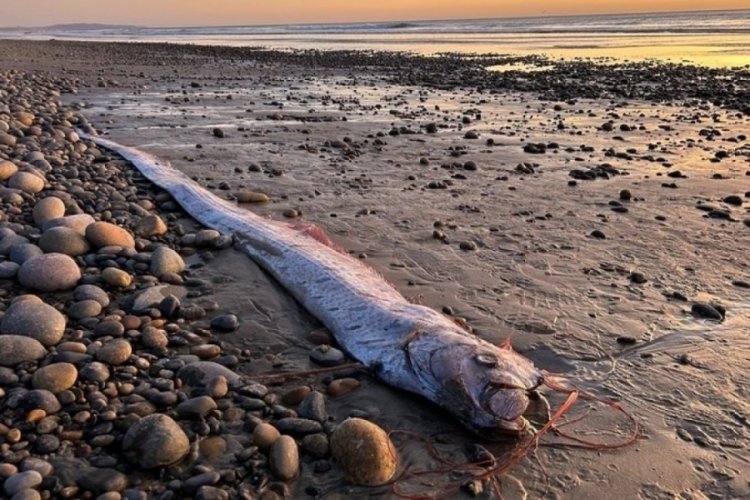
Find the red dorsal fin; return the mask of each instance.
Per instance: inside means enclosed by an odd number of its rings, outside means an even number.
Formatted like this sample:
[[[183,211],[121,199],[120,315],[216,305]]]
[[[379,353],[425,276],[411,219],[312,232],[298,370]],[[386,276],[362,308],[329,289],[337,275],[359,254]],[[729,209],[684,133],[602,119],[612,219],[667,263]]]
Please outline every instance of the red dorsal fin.
[[[331,248],[343,254],[348,255],[347,250],[332,241],[332,240],[324,230],[315,224],[309,223],[298,223],[291,226],[314,239],[322,244]]]

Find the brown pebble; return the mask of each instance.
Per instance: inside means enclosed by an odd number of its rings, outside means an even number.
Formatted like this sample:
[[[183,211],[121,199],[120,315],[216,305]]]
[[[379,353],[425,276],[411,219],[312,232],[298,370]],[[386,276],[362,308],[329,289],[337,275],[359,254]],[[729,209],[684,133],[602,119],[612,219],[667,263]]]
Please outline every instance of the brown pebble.
[[[289,391],[285,393],[282,397],[282,403],[286,406],[290,407],[298,405],[306,396],[312,392],[312,389],[308,386],[300,386]]]
[[[341,378],[333,381],[328,385],[327,390],[328,395],[332,397],[339,397],[343,395],[347,394],[355,390],[360,387],[361,383],[359,380],[352,378]]]

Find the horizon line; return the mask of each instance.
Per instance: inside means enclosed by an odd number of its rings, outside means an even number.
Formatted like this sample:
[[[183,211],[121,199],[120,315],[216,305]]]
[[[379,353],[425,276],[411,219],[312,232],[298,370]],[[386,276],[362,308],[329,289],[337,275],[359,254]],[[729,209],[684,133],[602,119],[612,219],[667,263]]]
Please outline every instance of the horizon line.
[[[0,29],[37,29],[52,28],[58,26],[80,25],[140,28],[162,29],[177,28],[222,28],[245,27],[271,27],[297,25],[304,26],[327,25],[366,24],[368,23],[379,24],[412,22],[417,23],[461,21],[528,19],[585,17],[611,17],[633,15],[656,15],[702,13],[713,12],[741,12],[750,11],[747,7],[739,9],[704,9],[646,12],[621,12],[604,14],[600,13],[582,14],[530,15],[498,17],[463,18],[423,19],[398,19],[382,21],[367,20],[323,22],[297,22],[275,23],[241,24],[174,25],[118,24],[99,22],[77,22],[61,23],[39,26],[0,26]]]

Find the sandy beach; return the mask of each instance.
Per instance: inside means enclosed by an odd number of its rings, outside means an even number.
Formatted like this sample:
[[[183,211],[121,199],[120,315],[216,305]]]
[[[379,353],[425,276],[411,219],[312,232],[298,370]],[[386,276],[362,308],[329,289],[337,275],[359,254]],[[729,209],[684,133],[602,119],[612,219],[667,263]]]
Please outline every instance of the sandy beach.
[[[466,322],[478,336],[497,345],[506,340],[542,368],[599,397],[616,400],[643,425],[642,437],[630,447],[608,451],[561,446],[566,440],[551,433],[543,437],[538,448],[501,477],[503,498],[741,498],[750,496],[749,472],[750,268],[744,255],[750,234],[750,72],[652,63],[595,64],[587,61],[554,64],[533,56],[519,59],[536,70],[486,71],[484,66],[501,66],[520,58],[435,58],[368,52],[275,52],[256,49],[108,43],[0,41],[0,122],[12,124],[19,107],[39,106],[22,85],[41,82],[61,96],[59,112],[82,117],[102,136],[157,155],[219,195],[268,218],[317,224],[351,255],[368,263],[408,298]],[[19,412],[7,404],[9,393],[25,384],[37,365],[4,384],[2,464],[20,465],[22,449],[53,463],[55,455],[117,470],[130,478],[122,498],[394,498],[391,487],[352,487],[327,452],[295,435],[301,447],[298,477],[284,482],[272,476],[266,459],[252,455],[252,430],[259,422],[297,417],[297,405],[312,389],[324,394],[328,418],[315,432],[322,435],[350,415],[368,418],[387,431],[408,431],[429,440],[442,433],[440,449],[458,463],[469,461],[471,445],[479,445],[503,458],[513,449],[514,441],[486,442],[467,432],[456,420],[424,400],[389,387],[359,370],[271,385],[263,407],[231,413],[238,400],[222,398],[192,463],[159,473],[132,466],[119,455],[134,401],[113,407],[112,441],[89,444],[103,418],[74,423],[87,437],[44,454],[7,439],[7,430],[18,426]],[[194,248],[183,239],[201,229],[116,156],[103,151],[102,165],[115,164],[170,229],[160,240],[181,254],[189,270],[172,284],[184,304],[197,304],[209,313],[192,328],[198,337],[213,316],[236,315],[240,327],[204,338],[214,359],[242,377],[319,368],[310,356],[316,345],[330,340],[321,324],[246,256],[218,239],[214,247]],[[614,443],[627,438],[630,427],[624,416],[597,402],[579,401],[568,415],[567,431],[590,440]],[[5,197],[2,227],[16,231],[41,197],[62,188],[78,197],[72,172],[82,160],[66,153],[50,161],[46,189],[16,205]],[[91,355],[89,332],[141,288],[166,282],[158,276],[144,280],[138,267],[133,287],[109,291],[113,303],[88,324],[69,319],[64,339],[81,341]],[[395,433],[402,473],[442,468],[419,439]],[[42,482],[43,498],[95,496],[100,493],[52,472]],[[23,168],[29,162],[24,140],[35,133],[26,131],[15,146],[0,146],[0,156]],[[188,352],[192,337],[152,353],[154,366],[164,367],[164,359]],[[3,309],[26,290],[11,278],[1,281]],[[70,317],[70,294],[43,295]],[[81,207],[99,221],[106,206],[99,197]],[[96,180],[96,160],[92,156],[81,182]],[[566,396],[542,389],[554,410]],[[266,203],[243,203],[251,192],[267,195]],[[539,407],[528,416],[537,427],[545,423]],[[154,313],[157,328],[167,328],[171,320]],[[66,443],[63,417],[53,433]],[[27,421],[23,430],[34,436],[44,434]],[[138,374],[117,373],[137,387]],[[200,435],[197,422],[190,422],[188,436]],[[78,382],[79,391],[93,390],[94,382]],[[135,233],[134,215],[121,224]],[[480,498],[492,498],[493,490],[485,484]],[[41,237],[38,229],[25,235],[34,243]]]

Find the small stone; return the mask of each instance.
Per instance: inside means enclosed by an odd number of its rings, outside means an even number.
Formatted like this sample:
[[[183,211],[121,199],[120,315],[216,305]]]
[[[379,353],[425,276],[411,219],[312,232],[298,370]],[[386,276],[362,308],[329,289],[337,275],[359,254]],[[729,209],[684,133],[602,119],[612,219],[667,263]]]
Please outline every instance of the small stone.
[[[150,469],[170,465],[182,459],[188,452],[190,448],[188,437],[176,422],[168,416],[163,414],[153,414],[139,420],[130,426],[122,442],[122,448],[141,468]]]
[[[253,444],[262,450],[268,449],[281,435],[279,431],[273,426],[267,423],[260,423],[253,429]]]
[[[356,379],[347,377],[334,380],[328,385],[327,390],[328,395],[332,397],[339,397],[349,393],[355,390],[361,386],[361,382]]]
[[[0,181],[5,181],[7,180],[18,171],[18,167],[13,163],[7,160],[0,160]]]
[[[23,362],[33,361],[41,359],[45,357],[47,352],[43,345],[35,339],[29,337],[16,335],[9,335],[0,335],[0,365],[11,367]]]
[[[606,237],[604,233],[602,231],[598,230],[595,230],[591,232],[591,236],[594,238],[599,239],[606,239]]]
[[[86,227],[85,234],[86,238],[95,248],[99,248],[109,246],[117,246],[131,248],[135,248],[135,242],[132,236],[124,229],[116,225],[105,222],[95,222]]]
[[[103,363],[97,361],[88,363],[81,367],[79,374],[82,379],[94,382],[102,383],[108,380],[110,376],[110,372],[108,366]]]
[[[74,230],[66,227],[54,227],[44,232],[39,240],[39,247],[46,253],[50,253],[54,252],[64,254],[73,257],[79,256],[90,252],[90,246],[86,238],[81,235]]]
[[[222,332],[231,332],[236,330],[239,326],[239,320],[237,316],[233,314],[228,314],[215,317],[211,320],[210,325],[211,328]]]
[[[628,189],[624,189],[620,191],[619,196],[620,200],[625,201],[630,201],[632,198],[632,194]]]
[[[69,363],[54,363],[37,369],[32,378],[32,386],[36,389],[44,389],[56,394],[71,388],[76,383],[78,376],[78,372],[75,366]]]
[[[213,398],[206,396],[199,396],[182,402],[176,407],[176,411],[179,417],[183,419],[200,419],[207,416],[210,411],[217,409],[217,405]]]
[[[234,194],[239,203],[265,203],[269,201],[268,196],[262,193],[258,192],[239,192]]]
[[[276,440],[271,447],[269,455],[269,465],[272,473],[278,478],[282,480],[290,480],[296,477],[299,472],[299,452],[296,442],[292,437],[283,435]]]
[[[8,187],[20,190],[30,194],[35,194],[41,192],[44,188],[45,184],[45,180],[41,177],[30,172],[20,171],[11,176],[8,182]]]
[[[75,261],[69,256],[58,253],[49,253],[44,255],[33,257],[22,264],[18,274],[18,278],[21,285],[27,288],[48,292],[67,290],[74,287],[81,278],[81,272]]]
[[[308,386],[300,386],[287,391],[281,398],[281,403],[288,407],[293,407],[300,404],[304,399],[307,396],[311,393],[312,389]]]
[[[330,448],[328,438],[324,433],[318,433],[305,436],[302,440],[302,448],[308,453],[317,458],[324,458],[329,454]]]
[[[60,441],[58,437],[52,434],[45,434],[38,436],[34,444],[34,451],[39,454],[44,455],[48,454],[53,453],[59,449],[60,445]]]
[[[29,471],[21,472],[5,480],[3,487],[7,495],[12,496],[21,490],[37,488],[41,484],[43,479],[39,472],[32,470]]]
[[[20,269],[20,265],[14,262],[9,261],[5,261],[0,263],[0,279],[11,279],[16,277],[19,269]]]
[[[696,317],[722,321],[724,318],[720,311],[715,308],[714,305],[706,303],[696,303],[692,305],[691,311]]]
[[[212,129],[212,133],[214,137],[219,138],[223,138],[226,136],[225,135],[224,131],[220,128],[217,127]]]
[[[337,366],[346,362],[346,357],[343,351],[327,345],[319,345],[312,349],[310,353],[310,359],[317,364],[327,367]]]
[[[297,412],[300,417],[317,421],[323,423],[327,421],[328,417],[325,404],[325,398],[322,393],[315,391],[308,393],[298,406]]]
[[[108,492],[121,492],[128,486],[128,476],[114,469],[106,468],[89,467],[82,471],[77,478],[77,482],[80,487],[96,494],[102,494]]]
[[[115,268],[110,267],[104,270],[101,275],[103,280],[108,284],[115,287],[121,288],[125,288],[129,286],[132,282],[132,276],[126,272],[122,270]]]
[[[85,236],[85,232],[87,227],[95,222],[92,216],[87,214],[75,214],[54,219],[49,220],[43,223],[41,229],[46,231],[54,227],[67,227],[74,230],[83,236]]]
[[[275,426],[281,433],[297,435],[303,435],[323,431],[320,422],[313,420],[303,418],[287,417],[279,419],[275,422]]]
[[[102,311],[102,307],[100,303],[95,300],[84,300],[73,303],[67,310],[67,313],[70,318],[78,320],[86,318],[98,316]]]
[[[349,418],[340,424],[332,433],[330,442],[332,455],[346,474],[348,480],[357,485],[374,486],[386,483],[395,475],[398,465],[398,457],[396,449],[385,431],[373,423],[359,418]]]
[[[211,359],[220,356],[222,351],[220,346],[215,344],[202,344],[200,345],[196,345],[191,347],[190,352],[195,355],[202,359]]]
[[[634,336],[621,335],[616,338],[617,343],[629,345],[634,344],[638,341],[637,340]]]
[[[35,204],[32,214],[35,223],[40,227],[47,221],[59,218],[65,216],[65,204],[61,199],[54,196],[50,196],[41,200]]]
[[[178,371],[177,376],[187,385],[193,387],[203,387],[212,379],[217,376],[222,376],[226,378],[230,385],[236,385],[241,381],[240,376],[224,366],[214,362],[208,361],[199,361],[185,366]],[[267,393],[267,388],[263,393],[254,397],[263,397]]]
[[[153,275],[159,277],[166,274],[179,273],[185,269],[185,264],[182,258],[177,252],[166,246],[161,246],[152,253],[150,266],[150,270]]]
[[[643,284],[647,282],[648,281],[643,273],[635,271],[630,273],[629,277],[630,281],[636,284]]]
[[[13,303],[8,309],[0,324],[0,332],[4,334],[21,335],[30,337],[35,339],[45,346],[50,346],[58,344],[62,338],[66,324],[65,317],[53,307],[43,302],[36,300],[21,300]]]
[[[48,415],[52,415],[60,411],[61,405],[56,396],[50,391],[43,389],[35,389],[25,393],[20,401],[20,405],[24,410],[28,411],[36,409],[41,409]]]
[[[132,353],[132,348],[130,342],[124,339],[115,339],[104,344],[96,353],[96,359],[102,362],[112,365],[119,365],[128,361]]]
[[[161,236],[167,233],[168,227],[161,218],[157,215],[152,214],[144,217],[139,220],[135,227],[135,233],[142,237],[146,237]]]
[[[159,348],[163,348],[167,347],[169,341],[167,336],[165,332],[156,328],[152,327],[146,327],[141,335],[141,339],[143,343],[146,347],[154,349]]]
[[[459,244],[459,248],[462,250],[467,251],[473,251],[477,250],[477,245],[474,241],[466,240],[465,241],[461,241]]]

